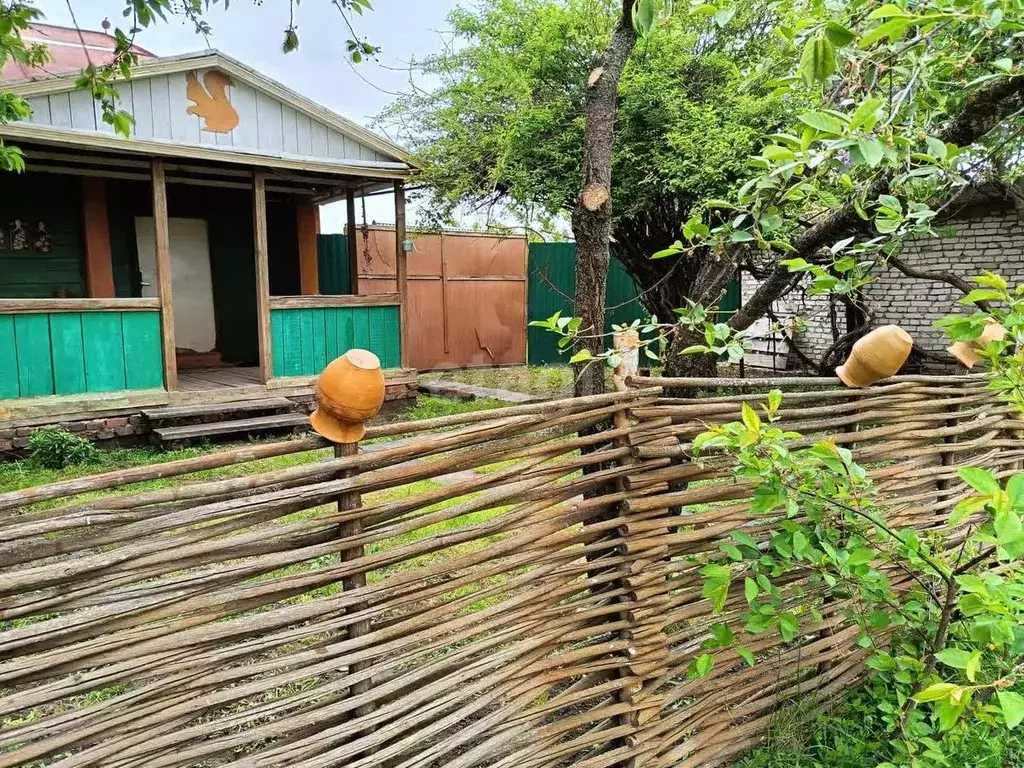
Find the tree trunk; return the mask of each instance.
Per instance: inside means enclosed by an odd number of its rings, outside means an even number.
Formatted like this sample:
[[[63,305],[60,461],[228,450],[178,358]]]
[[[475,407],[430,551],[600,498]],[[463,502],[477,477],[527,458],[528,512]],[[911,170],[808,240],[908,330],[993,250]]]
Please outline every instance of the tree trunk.
[[[586,337],[577,341],[576,352],[588,349],[595,355],[603,352],[604,303],[610,256],[611,223],[612,219],[611,186],[612,149],[618,102],[618,88],[620,77],[637,38],[632,22],[632,8],[637,0],[623,0],[621,17],[613,32],[611,41],[589,78],[585,104],[586,125],[583,146],[582,178],[581,191],[572,218],[572,226],[577,248],[576,272],[575,315],[582,319],[581,332]],[[598,394],[604,392],[604,371],[601,365],[594,364],[576,368],[575,396]]]

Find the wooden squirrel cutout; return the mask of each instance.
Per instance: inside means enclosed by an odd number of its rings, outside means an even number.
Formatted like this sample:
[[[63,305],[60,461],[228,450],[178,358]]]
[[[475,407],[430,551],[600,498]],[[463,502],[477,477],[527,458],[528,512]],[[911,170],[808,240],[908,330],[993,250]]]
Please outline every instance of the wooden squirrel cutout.
[[[201,117],[204,121],[203,130],[219,133],[228,133],[239,124],[239,115],[229,100],[225,88],[233,83],[227,75],[217,70],[208,70],[203,76],[203,85],[199,84],[196,73],[191,71],[186,74],[187,86],[186,97],[195,104],[188,107],[187,113]]]

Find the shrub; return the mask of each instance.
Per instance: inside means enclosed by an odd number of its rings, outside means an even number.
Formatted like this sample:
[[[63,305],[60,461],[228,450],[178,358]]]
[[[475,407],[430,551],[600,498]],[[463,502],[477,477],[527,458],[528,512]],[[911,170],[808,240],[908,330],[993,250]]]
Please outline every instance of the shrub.
[[[74,465],[92,463],[98,460],[98,451],[88,440],[59,427],[45,427],[34,432],[29,439],[31,458],[44,468],[58,470]]]

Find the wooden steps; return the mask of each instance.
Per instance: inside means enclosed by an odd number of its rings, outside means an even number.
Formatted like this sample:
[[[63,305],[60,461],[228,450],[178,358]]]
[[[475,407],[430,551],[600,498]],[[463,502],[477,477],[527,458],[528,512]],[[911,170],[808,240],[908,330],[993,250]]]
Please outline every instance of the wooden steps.
[[[309,417],[300,409],[298,404],[284,397],[266,397],[257,399],[228,402],[150,408],[142,411],[150,426],[151,442],[167,447],[181,445],[191,441],[215,438],[242,437],[270,432],[295,431],[309,427]]]
[[[143,409],[140,413],[152,422],[185,419],[196,417],[215,416],[227,413],[280,410],[292,410],[294,406],[293,402],[283,397],[273,397],[264,399],[226,403],[215,403],[199,405],[171,406]]]
[[[309,417],[302,413],[288,413],[284,414],[269,415],[237,420],[213,422],[173,427],[160,427],[152,429],[152,433],[161,444],[177,443],[185,441],[216,436],[257,433],[273,430],[292,429],[309,426]]]

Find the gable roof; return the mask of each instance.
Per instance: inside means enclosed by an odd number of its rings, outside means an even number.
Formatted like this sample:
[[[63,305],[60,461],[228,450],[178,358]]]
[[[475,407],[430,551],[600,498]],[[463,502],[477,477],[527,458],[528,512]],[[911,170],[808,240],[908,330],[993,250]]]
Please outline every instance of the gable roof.
[[[404,167],[409,172],[419,166],[408,152],[393,142],[318,104],[216,49],[187,54],[146,60],[134,67],[128,90],[122,85],[122,102],[126,102],[125,92],[143,81],[169,77],[176,83],[183,82],[188,74],[213,69],[227,74],[240,89],[249,88],[266,98],[273,100],[327,130],[329,139],[335,131],[340,140],[348,140],[363,148],[354,158],[336,153],[307,159],[324,161],[323,165],[335,164],[352,168],[376,166],[392,173]],[[42,100],[66,94],[75,99],[77,72],[41,80],[26,79],[4,83],[6,87],[27,99],[34,107],[43,104]],[[263,149],[221,140],[213,135],[200,135],[197,121],[196,136],[190,140],[182,140],[176,137],[163,137],[162,144],[190,145],[205,152],[213,150],[227,154],[264,154]],[[110,128],[95,118],[93,124],[76,130],[73,122],[64,123],[34,120],[41,125],[37,131],[48,139],[54,129],[67,133],[100,132],[111,133]],[[32,137],[29,125],[21,124],[20,130],[14,130],[14,126],[3,126],[2,130],[15,135]],[[154,143],[139,137],[139,150]],[[122,142],[121,148],[132,150],[131,142]],[[271,150],[270,156],[289,154]],[[181,111],[188,103],[182,99]],[[78,96],[89,96],[79,91]]]

